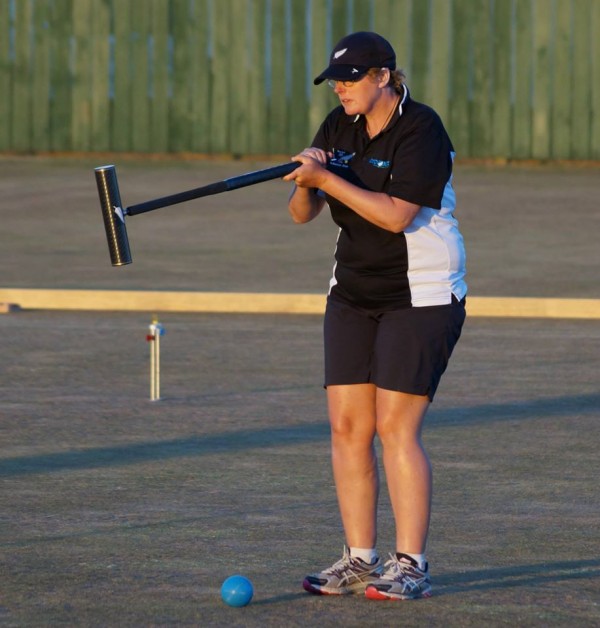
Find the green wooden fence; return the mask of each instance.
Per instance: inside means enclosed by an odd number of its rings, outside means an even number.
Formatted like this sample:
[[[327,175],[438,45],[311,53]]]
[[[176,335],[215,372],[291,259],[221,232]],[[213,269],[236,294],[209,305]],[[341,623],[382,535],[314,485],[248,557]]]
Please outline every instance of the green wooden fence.
[[[524,159],[600,159],[600,0],[0,0],[0,151],[22,153],[56,151],[115,151],[163,153],[183,152],[240,155],[290,154],[307,144],[326,112],[337,103],[327,86],[314,87],[311,79],[325,67],[332,44],[351,30],[376,30],[392,41],[414,98],[429,103],[442,115],[461,157]]]

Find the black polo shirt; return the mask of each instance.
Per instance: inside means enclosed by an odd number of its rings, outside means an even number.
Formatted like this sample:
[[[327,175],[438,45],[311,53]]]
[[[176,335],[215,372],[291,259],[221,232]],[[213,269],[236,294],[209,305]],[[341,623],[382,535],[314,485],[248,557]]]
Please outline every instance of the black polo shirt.
[[[411,100],[408,93],[401,108],[396,110],[388,127],[372,139],[367,135],[365,116],[347,116],[341,106],[333,110],[323,122],[313,141],[313,145],[333,154],[329,167],[332,172],[362,188],[387,194],[421,206],[423,216],[440,209],[452,175],[453,147],[439,116],[429,106]],[[427,263],[440,266],[442,251],[432,251],[431,262],[426,261],[429,238],[415,240],[419,254],[417,264],[425,269],[423,281],[447,284],[440,290],[417,290],[424,297],[415,300],[414,295],[419,279],[411,267],[412,261],[407,242],[407,231],[396,234],[374,225],[334,198],[326,195],[333,219],[340,228],[335,255],[336,263],[329,293],[336,298],[367,308],[390,309],[450,302],[452,292],[466,292],[466,287],[453,290],[451,274],[464,275],[464,268],[431,269],[433,274],[427,272]],[[443,229],[442,237],[461,240],[447,245],[462,248],[462,239],[456,229]]]

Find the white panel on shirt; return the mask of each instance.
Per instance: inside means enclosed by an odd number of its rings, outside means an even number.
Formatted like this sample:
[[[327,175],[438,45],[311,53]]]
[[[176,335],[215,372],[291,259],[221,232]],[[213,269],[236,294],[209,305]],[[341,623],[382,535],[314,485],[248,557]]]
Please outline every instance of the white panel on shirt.
[[[410,285],[412,306],[419,307],[450,304],[453,294],[459,301],[466,295],[467,289],[464,279],[466,257],[463,239],[458,229],[458,223],[453,214],[456,200],[450,177],[444,191],[441,210],[437,210],[427,207],[422,207],[411,225],[404,231],[408,250],[408,280]]]

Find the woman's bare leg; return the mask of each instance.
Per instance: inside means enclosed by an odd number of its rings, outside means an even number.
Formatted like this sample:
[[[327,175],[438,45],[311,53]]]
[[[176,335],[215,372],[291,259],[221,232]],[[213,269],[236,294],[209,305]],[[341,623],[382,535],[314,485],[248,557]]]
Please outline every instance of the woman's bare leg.
[[[375,548],[377,536],[377,506],[379,490],[379,482],[376,456],[373,442],[376,430],[376,415],[375,410],[376,386],[369,384],[331,386],[327,388],[328,403],[332,438],[332,463],[338,501],[348,547]]]
[[[376,398],[377,416],[377,432],[383,446],[383,459],[387,482],[396,523],[396,552],[420,554],[425,553],[430,518],[432,487],[432,475],[430,462],[422,444],[421,435],[423,421],[430,404],[428,397],[412,395],[377,388]]]

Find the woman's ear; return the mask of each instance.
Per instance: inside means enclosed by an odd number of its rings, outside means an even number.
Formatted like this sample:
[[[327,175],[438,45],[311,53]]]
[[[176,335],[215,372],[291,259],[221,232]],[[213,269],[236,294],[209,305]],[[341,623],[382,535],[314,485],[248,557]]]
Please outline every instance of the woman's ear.
[[[391,73],[389,69],[387,68],[382,68],[380,72],[379,81],[378,85],[381,87],[387,87],[389,83],[391,77]]]

